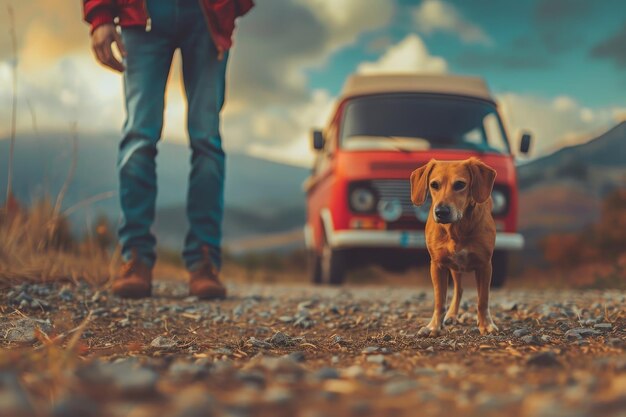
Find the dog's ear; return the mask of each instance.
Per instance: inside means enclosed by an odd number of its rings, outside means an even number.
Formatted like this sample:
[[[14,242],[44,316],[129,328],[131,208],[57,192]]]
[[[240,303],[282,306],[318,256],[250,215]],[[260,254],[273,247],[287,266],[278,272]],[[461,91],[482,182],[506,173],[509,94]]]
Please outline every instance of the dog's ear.
[[[473,199],[478,203],[483,203],[488,200],[491,194],[496,176],[496,171],[476,158],[470,158],[467,163],[468,163],[471,176],[471,194]]]
[[[419,206],[423,204],[426,199],[428,188],[428,180],[430,173],[436,162],[433,158],[427,164],[419,168],[412,172],[410,179],[411,189],[411,199],[414,205]]]

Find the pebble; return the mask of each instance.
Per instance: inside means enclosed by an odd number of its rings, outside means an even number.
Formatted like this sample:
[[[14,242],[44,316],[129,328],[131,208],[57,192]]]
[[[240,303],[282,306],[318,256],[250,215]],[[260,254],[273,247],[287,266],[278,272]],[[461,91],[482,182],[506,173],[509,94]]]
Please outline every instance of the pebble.
[[[214,353],[220,355],[225,355],[229,356],[233,354],[233,352],[232,350],[227,348],[222,347],[213,350]]]
[[[264,373],[259,370],[239,370],[236,375],[237,379],[247,384],[255,386],[262,388],[265,386],[266,380]]]
[[[340,373],[334,368],[327,367],[323,367],[315,372],[314,375],[315,378],[321,380],[333,379],[337,379],[340,377]]]
[[[122,359],[114,363],[101,361],[97,361],[77,370],[77,376],[85,382],[100,386],[112,386],[121,393],[127,396],[142,396],[154,393],[159,374],[152,369],[140,365],[135,361],[131,359]]]
[[[25,302],[29,303],[34,300],[33,299],[29,294],[23,291],[22,290],[14,299],[14,301],[20,303],[23,301],[27,301]]]
[[[173,411],[171,415],[174,417],[209,417],[214,415],[213,410],[215,407],[216,401],[211,395],[207,393],[204,387],[195,385],[181,389],[173,396]]]
[[[284,406],[290,403],[294,400],[294,396],[293,392],[285,388],[281,387],[270,387],[264,392],[263,396],[263,400],[267,403],[278,406]]]
[[[532,355],[527,361],[528,366],[544,367],[560,367],[562,366],[560,362],[557,358],[555,353],[550,351],[546,351],[542,352]]]
[[[531,345],[538,345],[542,344],[542,341],[534,335],[526,335],[520,338],[520,339],[523,343]]]
[[[417,388],[417,383],[412,380],[400,380],[398,381],[391,381],[384,385],[383,390],[385,394],[395,396],[401,395],[406,393]]]
[[[281,347],[286,347],[291,346],[295,344],[295,339],[286,334],[282,332],[278,331],[269,339],[269,343],[276,346]]]
[[[361,366],[357,365],[353,365],[343,370],[342,374],[347,378],[352,378],[350,379],[358,378],[364,375],[365,371]]]
[[[117,326],[121,328],[125,328],[130,327],[131,323],[129,318],[125,318],[121,320],[120,319],[117,323]]]
[[[367,362],[383,365],[386,363],[386,360],[384,355],[379,354],[377,355],[371,355],[367,357]]]
[[[59,290],[58,294],[58,298],[62,300],[62,301],[69,302],[74,300],[74,295],[69,285],[65,285]]]
[[[14,373],[6,372],[0,372],[0,415],[5,416],[27,416],[36,414],[29,400],[28,396],[22,387],[17,377]]]
[[[171,364],[168,370],[168,374],[175,380],[191,380],[199,378],[203,376],[207,373],[207,368],[201,364],[197,363],[193,363],[181,360],[177,360]]]
[[[530,331],[526,328],[520,328],[522,329],[518,329],[513,332],[513,336],[517,338],[521,338],[522,337],[530,334]]]
[[[158,336],[152,340],[150,344],[151,347],[161,349],[172,349],[176,347],[178,343],[174,340],[170,338],[163,336]]]
[[[603,331],[609,331],[612,329],[613,325],[610,323],[598,323],[593,326],[595,330],[596,329]]]
[[[569,330],[565,333],[565,337],[571,339],[575,339],[577,340],[588,337],[600,335],[601,333],[600,331],[587,328],[575,328]]]
[[[55,401],[51,411],[52,417],[66,417],[70,416],[91,417],[95,417],[100,415],[100,408],[97,403],[96,403],[87,397],[83,396],[69,395]]]
[[[52,331],[52,326],[49,320],[43,320],[27,318],[22,318],[12,322],[7,323],[7,328],[4,325],[1,332],[8,341],[20,343],[32,343],[36,341],[36,329],[40,329],[43,333],[48,333]]]
[[[254,347],[259,348],[265,349],[269,349],[273,347],[270,343],[254,338],[256,337],[251,337],[248,339],[248,343]]]

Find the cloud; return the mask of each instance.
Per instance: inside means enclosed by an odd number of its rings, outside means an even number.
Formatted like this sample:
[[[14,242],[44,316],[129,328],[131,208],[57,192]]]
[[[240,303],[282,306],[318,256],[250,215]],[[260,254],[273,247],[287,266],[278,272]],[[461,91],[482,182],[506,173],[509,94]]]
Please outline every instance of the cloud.
[[[393,1],[383,1],[369,2],[365,8],[362,0],[295,0],[300,4],[304,5],[315,14],[320,21],[324,23],[328,30],[330,35],[330,48],[334,50],[356,41],[359,35],[366,31],[370,31],[379,28],[383,27],[390,22],[395,11],[395,6]]]
[[[611,60],[619,68],[626,68],[626,21],[625,21],[619,31],[613,35],[602,41],[593,47],[590,52],[591,57],[600,58]]]
[[[315,90],[312,95],[312,100],[307,104],[290,110],[290,115],[285,119],[272,120],[270,124],[268,118],[259,118],[260,123],[255,126],[256,134],[260,137],[273,134],[276,128],[289,128],[286,134],[291,135],[291,141],[283,144],[271,144],[271,141],[261,141],[251,144],[247,150],[251,155],[284,163],[305,166],[311,166],[314,156],[311,147],[310,133],[312,129],[322,127],[330,116],[336,100],[326,90]],[[289,127],[284,123],[289,120]]]
[[[358,67],[357,72],[364,74],[387,73],[443,73],[447,71],[447,63],[442,57],[432,56],[427,49],[420,37],[414,34],[410,34],[397,44],[393,45],[375,62],[367,62],[361,63]]]
[[[441,0],[425,0],[413,11],[413,17],[419,31],[426,34],[430,34],[438,31],[443,32],[456,34],[464,43],[475,43],[489,45],[493,43],[492,39],[478,26],[468,21],[455,7],[448,3]]]
[[[91,57],[82,55],[68,55],[44,67],[18,72],[18,131],[32,131],[34,116],[39,131],[66,131],[71,123],[77,122],[80,131],[96,132],[110,131],[112,126],[121,126],[123,110],[120,94],[122,85],[119,76],[98,67]],[[7,62],[0,64],[0,115],[8,119],[11,113],[11,69]],[[10,123],[0,123],[0,138],[8,135]],[[98,82],[94,82],[94,74],[99,74],[95,78]]]
[[[497,99],[501,106],[503,116],[509,129],[513,149],[517,148],[520,135],[523,130],[530,130],[534,137],[534,154],[538,155],[551,152],[563,146],[584,142],[621,121],[626,114],[623,109],[614,107],[591,109],[584,106],[568,95],[562,95],[551,98],[509,92],[497,95]]]
[[[20,65],[23,69],[27,69],[52,63],[62,56],[82,51],[89,50],[89,29],[82,19],[81,2],[69,2],[65,0],[16,0],[3,3],[1,13],[1,25],[4,29],[9,27],[9,19],[5,4],[11,5],[14,10]],[[0,38],[0,62],[12,56],[11,38],[4,32]]]
[[[386,27],[395,13],[395,2],[387,1],[363,8],[361,0],[274,0],[260,2],[250,13],[238,22],[234,48],[229,62],[227,98],[222,127],[225,148],[230,151],[272,150],[279,159],[287,153],[296,164],[310,159],[310,152],[303,145],[310,128],[320,124],[318,115],[323,115],[331,99],[328,92],[309,90],[307,70],[324,65],[337,50],[353,43],[364,33]],[[90,48],[88,26],[82,22],[80,2],[68,2],[64,0],[15,0],[19,53],[19,98],[18,129],[32,130],[29,107],[34,109],[40,131],[67,129],[70,122],[77,121],[81,131],[119,131],[124,117],[121,78],[115,74],[102,68],[94,61]],[[175,59],[168,89],[164,136],[185,143],[185,102],[180,89],[180,59]],[[0,137],[7,135],[11,100],[10,44],[4,35],[0,39],[0,118]],[[291,153],[280,152],[285,149],[294,149]]]
[[[312,155],[308,142],[308,133],[311,128],[321,124],[317,117],[325,112],[328,93],[323,91],[311,92],[308,86],[307,69],[323,66],[332,54],[342,47],[352,44],[364,33],[388,26],[395,11],[394,2],[377,2],[371,7],[363,8],[361,0],[274,0],[258,6],[240,22],[229,71],[229,89],[227,109],[224,115],[224,135],[228,144],[233,148],[269,157],[272,150],[276,158],[283,160],[287,157],[294,163],[310,162]],[[302,155],[297,155],[296,150],[302,151]]]

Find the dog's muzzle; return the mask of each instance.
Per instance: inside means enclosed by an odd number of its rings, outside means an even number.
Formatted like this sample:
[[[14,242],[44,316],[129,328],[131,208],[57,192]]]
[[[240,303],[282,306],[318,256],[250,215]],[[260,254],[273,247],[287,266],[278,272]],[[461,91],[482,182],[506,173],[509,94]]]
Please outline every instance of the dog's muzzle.
[[[453,214],[451,208],[448,206],[443,205],[439,205],[434,208],[434,218],[437,223],[446,224],[453,222]]]

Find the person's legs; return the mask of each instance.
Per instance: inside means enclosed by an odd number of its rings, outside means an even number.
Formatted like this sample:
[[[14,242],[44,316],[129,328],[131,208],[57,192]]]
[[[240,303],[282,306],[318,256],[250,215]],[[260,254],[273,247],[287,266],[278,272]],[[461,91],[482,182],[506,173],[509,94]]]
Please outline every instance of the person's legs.
[[[123,259],[127,262],[136,256],[142,263],[151,268],[155,261],[155,239],[150,230],[154,220],[156,195],[157,191],[155,158],[157,153],[157,143],[160,138],[163,124],[164,100],[165,90],[175,46],[175,35],[169,29],[170,23],[165,20],[171,15],[166,9],[168,2],[150,1],[153,29],[150,33],[141,28],[126,28],[121,32],[127,52],[125,61],[124,84],[127,117],[123,129],[123,138],[120,145],[118,163],[122,217],[119,233]]]
[[[179,31],[183,68],[184,83],[188,104],[188,130],[192,152],[187,205],[187,211],[190,227],[185,242],[183,255],[187,269],[195,269],[198,264],[202,263],[207,249],[214,267],[219,270],[221,263],[221,228],[224,205],[224,184],[225,156],[222,148],[220,130],[220,112],[224,101],[227,54],[220,61],[200,10],[199,2],[195,0],[180,0],[181,8]]]

